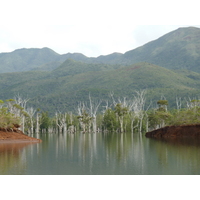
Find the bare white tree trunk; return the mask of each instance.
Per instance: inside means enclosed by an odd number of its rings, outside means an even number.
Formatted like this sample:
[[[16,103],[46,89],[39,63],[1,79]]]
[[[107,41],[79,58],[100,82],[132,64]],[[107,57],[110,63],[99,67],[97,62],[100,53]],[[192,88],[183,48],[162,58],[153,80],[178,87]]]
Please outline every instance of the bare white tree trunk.
[[[120,106],[122,109],[127,108],[128,110],[126,111],[129,111],[128,103],[128,100],[127,102],[126,97],[123,97],[123,99],[118,98],[117,102],[114,98],[114,93],[110,93],[110,95],[112,99],[114,107],[116,107],[119,103],[120,105]],[[115,115],[119,118],[118,119],[120,124],[120,132],[123,133],[124,131],[124,113],[122,116],[118,116],[118,114]]]
[[[90,95],[89,93],[89,98],[90,106],[89,111],[91,119],[92,117],[92,122],[93,132],[96,133],[97,129],[97,122],[96,120],[98,109],[102,101],[101,100],[97,102],[92,102],[92,100]]]
[[[131,113],[130,115],[131,117],[131,129],[133,134],[134,128],[138,127],[138,132],[141,133],[142,131],[142,126],[143,120],[145,113],[147,116],[147,114],[144,110],[145,102],[146,98],[145,100],[146,91],[144,90],[140,91],[136,91],[133,100],[128,105],[128,107]],[[136,119],[138,119],[138,122],[136,126],[134,127],[133,128],[133,124]]]
[[[33,121],[34,123],[34,118],[33,118],[35,114],[36,110],[31,107],[27,109],[27,112],[29,116],[30,122],[30,130],[32,135],[34,131],[34,126]]]
[[[123,133],[124,132],[123,125],[123,117],[119,117],[120,127],[120,133]]]
[[[56,124],[58,127],[58,133],[62,133],[62,130],[65,134],[67,131],[66,116],[66,114],[67,113],[63,114],[60,112],[58,113],[57,111],[55,115],[56,117]]]
[[[182,101],[180,96],[180,98],[176,97],[176,103],[178,112],[180,110],[182,106]]]
[[[20,110],[19,116],[21,119],[20,129],[23,133],[25,130],[25,119],[24,112],[26,112],[26,108],[27,102],[30,100],[26,98],[22,98],[19,94],[15,96],[14,99],[16,103],[17,104],[23,108],[23,112],[21,111]]]
[[[77,108],[77,110],[79,117],[79,123],[81,128],[85,133],[85,126],[82,120],[81,116],[83,116],[83,110],[85,110],[85,104],[81,102],[80,102]]]
[[[25,111],[26,109],[26,105],[29,100],[30,99],[26,99],[22,98],[19,94],[14,97],[15,102],[23,108],[24,108]]]
[[[73,116],[71,111],[69,115],[70,117],[70,123],[69,121],[70,125],[68,129],[69,133],[74,133],[75,132],[75,128],[73,124]]]
[[[149,130],[149,123],[148,116],[147,112],[145,113],[146,117],[146,132],[150,131]]]
[[[20,129],[24,134],[25,128],[25,116],[22,116],[22,121]]]
[[[36,118],[36,134],[39,134],[40,122],[40,117],[38,112],[37,111]]]
[[[66,113],[65,113],[62,119],[63,127],[63,132],[66,133],[67,133],[67,128],[66,117]]]

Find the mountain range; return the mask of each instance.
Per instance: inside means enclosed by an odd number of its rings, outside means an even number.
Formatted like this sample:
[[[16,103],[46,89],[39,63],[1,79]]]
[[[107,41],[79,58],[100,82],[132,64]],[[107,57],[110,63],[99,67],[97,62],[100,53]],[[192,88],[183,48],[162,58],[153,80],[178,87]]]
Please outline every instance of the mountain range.
[[[109,55],[96,57],[87,57],[80,53],[69,53],[61,55],[48,48],[36,49],[38,48],[26,49],[19,49],[9,53],[0,53],[0,99],[13,98],[16,94],[20,94],[25,97],[31,98],[31,104],[35,107],[39,107],[43,110],[48,110],[53,113],[56,110],[74,110],[79,101],[87,101],[89,93],[96,99],[108,99],[111,91],[118,97],[131,97],[135,90],[147,89],[147,99],[155,101],[164,96],[175,104],[174,100],[177,96],[184,98],[189,96],[197,98],[200,91],[200,29],[192,26],[187,28],[180,28],[165,35],[140,47],[124,53],[114,53]]]

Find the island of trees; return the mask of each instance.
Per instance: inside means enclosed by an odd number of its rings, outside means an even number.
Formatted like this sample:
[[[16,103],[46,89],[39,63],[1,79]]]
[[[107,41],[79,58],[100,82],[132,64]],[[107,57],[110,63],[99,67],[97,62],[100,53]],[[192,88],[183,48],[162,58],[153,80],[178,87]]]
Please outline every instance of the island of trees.
[[[136,91],[132,98],[133,99],[121,98],[115,98],[113,93],[110,94],[110,101],[105,101],[101,100],[97,101],[93,101],[91,96],[89,94],[88,102],[79,102],[77,109],[73,112],[65,112],[57,111],[54,116],[49,116],[48,112],[42,111],[38,109],[34,109],[33,107],[28,107],[28,99],[24,99],[19,95],[13,99],[9,99],[4,101],[0,100],[0,124],[1,130],[10,131],[17,127],[24,133],[74,133],[78,131],[83,133],[110,132],[115,132],[120,133],[129,132],[141,134],[167,126],[196,124],[200,124],[200,100],[192,99],[184,100],[180,98],[176,98],[176,102],[177,108],[168,110],[168,101],[164,98],[154,103],[153,102],[147,103],[145,98],[146,90],[141,91]]]

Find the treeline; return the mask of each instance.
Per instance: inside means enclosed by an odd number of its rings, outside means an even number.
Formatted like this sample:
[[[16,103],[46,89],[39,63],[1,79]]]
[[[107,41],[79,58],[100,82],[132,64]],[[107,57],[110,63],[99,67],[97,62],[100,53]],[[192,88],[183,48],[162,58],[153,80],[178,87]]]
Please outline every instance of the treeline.
[[[144,91],[136,91],[132,98],[133,99],[121,98],[115,99],[114,94],[110,93],[110,101],[99,100],[94,102],[89,94],[89,102],[81,102],[78,104],[75,112],[65,112],[57,111],[53,117],[49,116],[48,112],[44,112],[27,106],[28,99],[24,99],[19,95],[12,99],[4,101],[0,101],[0,128],[8,129],[12,129],[19,126],[22,131],[26,133],[73,133],[80,131],[84,133],[89,132],[89,133],[104,132],[117,132],[121,133],[128,132],[137,133],[141,134],[148,131],[160,128],[165,126],[176,125],[200,124],[200,100],[192,99],[185,100],[187,99],[176,98],[176,102],[177,108],[172,110],[168,110],[168,102],[165,98],[156,102],[156,106],[153,106],[152,103],[147,104],[145,96],[147,91],[143,90]]]

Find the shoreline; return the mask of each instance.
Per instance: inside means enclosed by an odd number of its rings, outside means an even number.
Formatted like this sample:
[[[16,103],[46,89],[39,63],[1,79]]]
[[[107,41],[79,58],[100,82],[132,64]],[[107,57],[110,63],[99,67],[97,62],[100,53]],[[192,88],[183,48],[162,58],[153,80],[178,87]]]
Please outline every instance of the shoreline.
[[[21,131],[20,130],[8,131],[7,132],[2,130],[0,130],[0,143],[27,143],[25,142],[34,143],[39,143],[43,141],[40,139],[34,138],[29,136],[25,134]]]
[[[0,139],[0,144],[7,143],[40,143],[43,141],[39,139],[31,140],[29,140],[25,139],[27,140],[23,139],[12,139],[14,140],[10,139]]]
[[[172,126],[168,126],[158,129],[151,131],[146,133],[145,136],[149,138],[200,138],[200,127],[199,123],[198,125],[193,124],[195,125],[186,125]]]

